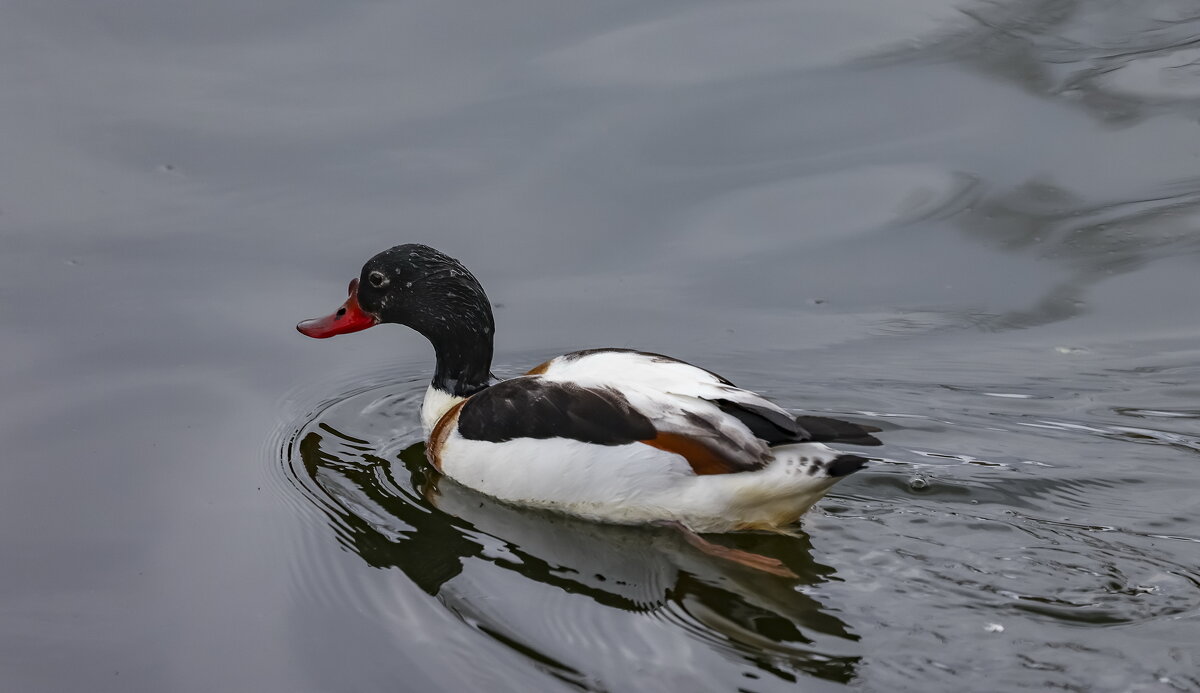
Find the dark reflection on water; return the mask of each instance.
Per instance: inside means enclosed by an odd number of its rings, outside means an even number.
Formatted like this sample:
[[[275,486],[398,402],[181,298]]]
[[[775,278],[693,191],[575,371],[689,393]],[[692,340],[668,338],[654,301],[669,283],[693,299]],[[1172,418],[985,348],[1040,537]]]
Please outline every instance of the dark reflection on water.
[[[744,534],[718,538],[725,543],[782,559],[799,577],[783,579],[720,561],[698,552],[674,532],[650,528],[604,525],[498,503],[438,475],[426,462],[422,442],[411,443],[389,459],[377,453],[377,446],[396,442],[365,440],[338,430],[334,425],[364,427],[360,415],[388,417],[387,429],[395,433],[397,422],[385,409],[416,425],[415,410],[395,410],[396,403],[416,401],[424,390],[406,393],[384,388],[358,393],[323,410],[286,441],[283,459],[288,475],[314,506],[320,508],[341,543],[374,568],[395,568],[424,593],[434,597],[463,623],[511,650],[514,656],[576,687],[601,690],[621,689],[624,673],[596,653],[629,639],[636,620],[652,619],[665,628],[655,639],[641,642],[649,657],[683,647],[716,655],[697,664],[701,668],[764,675],[783,681],[796,681],[798,675],[842,682],[852,680],[860,657],[854,644],[859,640],[841,619],[804,589],[838,578],[832,568],[813,559],[809,537]],[[521,600],[501,590],[509,570],[528,582]],[[606,619],[612,628],[593,628],[596,608],[612,609],[624,616]],[[548,598],[546,592],[581,597],[596,606]],[[485,585],[486,603],[476,603],[479,594],[470,585]],[[563,643],[555,631],[567,628],[574,637]]]
[[[999,78],[1015,82],[1036,95],[1059,99],[1082,108],[1090,115],[1113,126],[1128,125],[1159,113],[1200,112],[1200,12],[1191,0],[1149,0],[1138,4],[1138,11],[1131,13],[1129,3],[1110,0],[1020,0],[1013,2],[968,2],[959,7],[965,19],[953,23],[953,28],[932,32],[912,46],[886,53],[875,60],[951,59],[973,66]]]
[[[1179,509],[1189,490],[1171,488],[1182,454],[1198,454],[1194,411],[1108,406],[1107,401],[1133,401],[1139,384],[1169,374],[1170,382],[1189,382],[1196,365],[1078,374],[1069,382],[1085,394],[1059,390],[1053,377],[951,386],[891,386],[888,412],[859,411],[886,425],[890,456],[832,495],[794,536],[732,535],[721,541],[779,558],[801,577],[790,581],[712,560],[667,531],[595,524],[499,504],[438,476],[426,465],[416,417],[424,381],[400,372],[385,373],[330,399],[327,386],[291,398],[304,414],[281,429],[281,467],[295,494],[305,499],[303,517],[315,540],[293,568],[298,599],[393,605],[366,611],[367,618],[405,631],[432,628],[447,637],[457,629],[470,630],[508,654],[488,671],[513,683],[540,672],[573,689],[612,690],[644,685],[647,668],[673,661],[687,665],[664,674],[673,689],[712,683],[714,689],[777,690],[799,680],[903,689],[918,680],[936,689],[953,690],[963,670],[1002,672],[1007,687],[1038,689],[1046,685],[1086,689],[1100,679],[1106,691],[1155,677],[1182,691],[1193,685],[1190,648],[1174,642],[1152,653],[1132,645],[1139,633],[1183,633],[1200,611],[1200,534],[1186,516],[1162,516],[1155,504]],[[324,547],[331,537],[385,578],[357,582]],[[808,381],[810,392],[866,392],[881,386],[862,372],[864,380]],[[453,626],[393,608],[430,599],[453,618]],[[465,657],[482,647],[454,642],[444,647]],[[924,403],[935,400],[941,412],[955,412],[949,421],[940,421]],[[1174,362],[1189,365],[1191,352],[1180,352]],[[1080,403],[1090,413],[1072,418]]]
[[[1030,305],[1000,313],[972,312],[962,317],[963,323],[986,330],[1024,329],[1071,319],[1086,311],[1089,288],[1120,275],[1134,272],[1160,259],[1189,256],[1200,261],[1200,234],[1196,233],[1195,220],[1200,217],[1200,179],[1180,182],[1126,201],[1090,203],[1067,190],[1046,181],[1031,181],[1008,191],[979,198],[966,212],[956,216],[955,223],[965,234],[993,248],[1063,265],[1062,279],[1052,285]]]

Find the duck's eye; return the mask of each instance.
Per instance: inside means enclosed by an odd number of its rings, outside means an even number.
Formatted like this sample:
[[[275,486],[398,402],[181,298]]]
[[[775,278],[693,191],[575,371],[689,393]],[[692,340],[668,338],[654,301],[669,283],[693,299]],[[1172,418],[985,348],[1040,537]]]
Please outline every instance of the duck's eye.
[[[390,283],[389,279],[381,272],[377,271],[372,271],[368,276],[368,280],[371,285],[376,288],[382,288],[386,286]]]

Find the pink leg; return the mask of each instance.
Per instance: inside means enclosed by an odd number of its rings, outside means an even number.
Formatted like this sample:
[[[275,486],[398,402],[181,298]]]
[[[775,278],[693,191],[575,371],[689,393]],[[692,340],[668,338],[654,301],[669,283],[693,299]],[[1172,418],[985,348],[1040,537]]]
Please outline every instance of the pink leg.
[[[781,561],[770,557],[720,545],[708,541],[681,523],[673,521],[658,523],[679,531],[690,545],[710,556],[733,562],[759,571],[786,578],[797,578],[798,576],[784,565]]]

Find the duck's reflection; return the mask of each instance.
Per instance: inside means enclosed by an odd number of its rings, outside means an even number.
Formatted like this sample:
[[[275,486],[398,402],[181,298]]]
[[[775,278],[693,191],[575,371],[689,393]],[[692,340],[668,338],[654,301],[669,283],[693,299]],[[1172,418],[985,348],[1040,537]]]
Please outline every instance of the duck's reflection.
[[[821,603],[798,589],[829,580],[834,570],[813,560],[808,536],[740,534],[711,538],[735,547],[781,559],[798,577],[782,578],[708,556],[689,545],[682,536],[668,529],[605,525],[499,503],[439,476],[426,464],[422,442],[404,449],[395,463],[373,455],[323,423],[321,433],[311,431],[301,440],[292,469],[306,477],[301,480],[351,549],[373,567],[398,568],[423,590],[473,622],[506,618],[494,599],[481,612],[449,584],[477,559],[492,570],[512,571],[532,581],[626,612],[686,614],[685,631],[734,653],[760,670],[791,680],[789,669],[839,682],[852,679],[859,657],[852,654],[857,637]],[[529,644],[503,641],[530,657]],[[490,635],[511,630],[480,627]],[[531,604],[513,604],[527,613]],[[358,453],[352,460],[346,453],[353,447]]]

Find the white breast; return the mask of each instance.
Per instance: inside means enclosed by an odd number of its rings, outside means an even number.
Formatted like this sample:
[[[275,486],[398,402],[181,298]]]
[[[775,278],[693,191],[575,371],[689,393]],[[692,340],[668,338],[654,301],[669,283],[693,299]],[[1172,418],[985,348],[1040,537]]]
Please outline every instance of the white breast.
[[[421,420],[423,435],[427,440],[437,422],[452,408],[465,399],[440,390],[431,385],[427,389],[423,402],[421,413]]]

